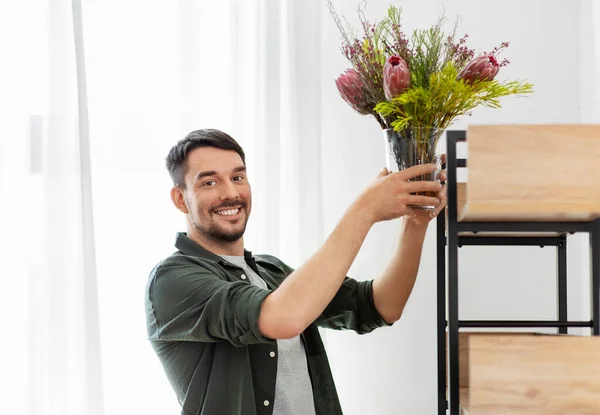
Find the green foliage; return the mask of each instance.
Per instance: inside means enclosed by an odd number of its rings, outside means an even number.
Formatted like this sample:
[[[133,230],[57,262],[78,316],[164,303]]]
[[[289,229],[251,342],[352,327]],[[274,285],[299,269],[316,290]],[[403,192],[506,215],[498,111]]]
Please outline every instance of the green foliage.
[[[463,115],[481,105],[493,108],[500,108],[499,98],[510,95],[521,95],[533,92],[533,85],[516,81],[509,82],[487,81],[479,81],[471,85],[461,80],[457,80],[457,69],[449,61],[441,71],[432,73],[429,77],[428,85],[413,86],[391,101],[382,101],[374,109],[387,120],[392,120],[391,127],[398,132],[410,125],[415,128],[422,127],[434,127],[446,130],[456,117]]]
[[[430,78],[434,73],[441,71],[446,62],[447,56],[447,47],[444,41],[445,36],[441,26],[441,21],[434,26],[425,30],[415,30],[412,37],[413,50],[413,54],[407,62],[411,72],[411,84],[415,87],[421,87],[428,88],[429,84]]]

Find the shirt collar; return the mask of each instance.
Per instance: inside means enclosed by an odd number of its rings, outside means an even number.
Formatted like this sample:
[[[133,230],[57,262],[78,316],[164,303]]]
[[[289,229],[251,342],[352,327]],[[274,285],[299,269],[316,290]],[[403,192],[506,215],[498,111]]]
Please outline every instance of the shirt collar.
[[[194,256],[226,264],[231,264],[218,255],[211,252],[200,245],[187,236],[187,233],[183,232],[178,232],[176,236],[175,247],[185,255]],[[247,262],[253,263],[254,259],[251,251],[244,249],[244,257]]]

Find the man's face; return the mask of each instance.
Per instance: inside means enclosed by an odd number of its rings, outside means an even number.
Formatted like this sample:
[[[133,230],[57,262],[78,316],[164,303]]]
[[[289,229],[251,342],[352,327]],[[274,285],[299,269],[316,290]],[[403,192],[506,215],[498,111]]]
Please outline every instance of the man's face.
[[[209,147],[195,148],[187,157],[188,170],[185,177],[186,185],[185,195],[189,211],[188,216],[193,226],[203,235],[213,240],[225,242],[235,241],[243,236],[251,210],[251,189],[248,181],[244,164],[240,156],[234,151]]]

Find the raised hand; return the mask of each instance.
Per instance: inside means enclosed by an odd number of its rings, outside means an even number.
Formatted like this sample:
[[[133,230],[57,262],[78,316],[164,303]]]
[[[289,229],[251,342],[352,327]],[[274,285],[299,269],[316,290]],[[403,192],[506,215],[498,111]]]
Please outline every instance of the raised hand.
[[[410,179],[435,172],[438,167],[434,164],[424,164],[409,168],[399,172],[390,173],[384,168],[378,175],[371,185],[367,187],[358,199],[373,222],[373,223],[398,218],[404,216],[415,218],[420,217],[422,212],[411,208],[410,205],[421,206],[439,206],[441,198],[414,194],[412,193],[429,192],[439,193],[442,189],[442,185],[436,181],[408,181]]]

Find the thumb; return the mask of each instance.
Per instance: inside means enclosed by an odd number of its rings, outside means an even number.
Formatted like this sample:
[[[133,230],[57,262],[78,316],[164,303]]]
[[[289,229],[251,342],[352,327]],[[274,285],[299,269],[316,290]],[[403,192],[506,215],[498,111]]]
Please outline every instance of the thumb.
[[[378,175],[377,174],[378,179],[380,177],[384,177],[388,175],[389,173],[389,172],[386,167],[383,167],[380,171]]]

